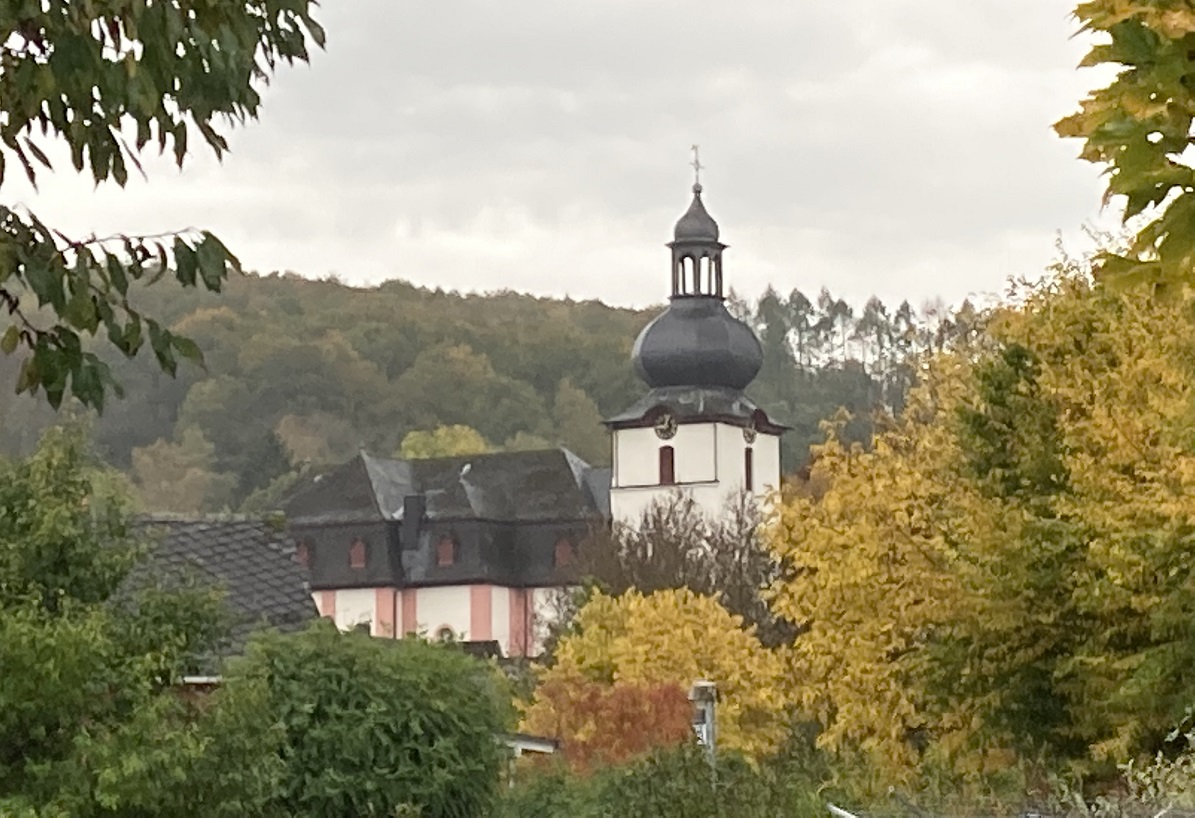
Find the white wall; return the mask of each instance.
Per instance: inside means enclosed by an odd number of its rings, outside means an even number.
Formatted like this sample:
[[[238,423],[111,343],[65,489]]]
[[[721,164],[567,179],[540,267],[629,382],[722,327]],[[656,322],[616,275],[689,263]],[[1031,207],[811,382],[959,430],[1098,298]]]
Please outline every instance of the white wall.
[[[745,451],[749,445],[753,452],[754,491],[762,497],[770,488],[778,487],[780,478],[779,436],[759,433],[751,445],[746,442],[741,428],[721,423],[683,424],[671,440],[663,441],[656,436],[654,428],[617,430],[613,436],[616,461],[615,477],[611,490],[611,512],[614,520],[629,524],[637,522],[651,505],[678,491],[686,492],[709,514],[723,513],[727,499],[742,491],[745,477]],[[662,445],[672,445],[674,450],[676,486],[659,486],[659,451]]]
[[[373,623],[375,614],[376,591],[372,588],[362,588],[358,589],[340,589],[336,591],[334,622],[340,630],[349,630],[363,623]]]
[[[417,593],[416,615],[420,630],[426,631],[428,638],[435,639],[440,629],[445,626],[450,627],[457,639],[470,639],[470,585],[420,588]]]
[[[612,484],[617,487],[656,486],[659,480],[659,449],[666,444],[674,449],[674,472],[677,483],[711,482],[717,479],[714,437],[714,424],[686,424],[679,427],[674,437],[665,441],[660,439],[652,428],[638,428],[618,430],[614,434],[616,472]]]
[[[492,631],[492,638],[498,642],[504,655],[509,657],[511,636],[510,619],[510,589],[502,586],[493,586],[491,597]]]

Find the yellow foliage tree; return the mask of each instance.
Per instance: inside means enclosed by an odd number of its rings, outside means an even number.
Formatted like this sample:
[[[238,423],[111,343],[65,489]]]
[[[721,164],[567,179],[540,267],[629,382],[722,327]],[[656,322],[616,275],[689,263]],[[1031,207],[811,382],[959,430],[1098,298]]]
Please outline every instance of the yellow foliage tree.
[[[832,750],[860,749],[894,769],[911,769],[917,758],[912,736],[932,728],[942,734],[943,724],[932,725],[914,672],[931,635],[955,620],[966,597],[959,571],[960,546],[1003,525],[958,475],[958,445],[943,418],[959,406],[967,364],[956,356],[939,358],[926,384],[913,392],[904,416],[877,434],[871,451],[839,442],[839,424],[830,424],[828,443],[818,448],[813,478],[827,487],[818,497],[792,495],[780,504],[772,535],[775,552],[800,568],[793,580],[776,586],[772,601],[778,613],[808,627],[792,648],[799,703],[823,725],[818,743]]]
[[[984,346],[947,351],[932,359],[903,416],[878,430],[870,450],[847,449],[832,432],[814,467],[822,493],[784,498],[771,533],[774,550],[799,567],[795,578],[773,589],[776,609],[808,628],[793,648],[801,703],[822,724],[821,745],[842,752],[863,751],[894,778],[909,777],[928,751],[959,773],[982,773],[992,763],[1007,763],[1007,750],[1044,751],[1073,759],[1122,759],[1151,750],[1186,711],[1195,677],[1195,439],[1191,434],[1191,363],[1195,340],[1189,303],[1093,285],[1086,271],[1068,267],[989,316]]]
[[[701,678],[716,682],[719,694],[717,731],[719,746],[759,755],[775,749],[785,733],[784,725],[786,671],[782,656],[761,646],[751,628],[744,629],[741,618],[731,614],[714,599],[682,589],[661,591],[645,596],[633,590],[615,598],[597,592],[577,613],[574,630],[559,642],[554,665],[541,671],[540,684],[567,683],[578,677],[612,686],[674,684],[686,689]],[[559,723],[559,716],[547,709],[560,704],[536,699],[525,711],[525,727]]]
[[[420,459],[440,457],[463,456],[487,453],[491,451],[490,445],[480,433],[471,426],[459,425],[441,426],[429,431],[416,430],[408,433],[401,442],[398,455],[408,459]]]

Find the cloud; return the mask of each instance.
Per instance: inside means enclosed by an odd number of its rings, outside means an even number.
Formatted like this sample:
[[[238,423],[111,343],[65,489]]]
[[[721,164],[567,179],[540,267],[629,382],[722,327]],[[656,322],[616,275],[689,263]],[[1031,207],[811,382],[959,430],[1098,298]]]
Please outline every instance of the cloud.
[[[814,292],[823,285],[858,302],[873,292],[897,302],[999,290],[1008,275],[1033,275],[1050,260],[1056,231],[1074,232],[1098,207],[1097,169],[1082,164],[1048,129],[1098,79],[1072,70],[1082,50],[1063,0],[844,0],[819,5],[763,0],[738,5],[702,0],[611,0],[598,4],[482,0],[356,0],[322,7],[330,45],[310,66],[283,70],[266,93],[264,117],[231,137],[233,152],[222,165],[200,154],[181,175],[165,162],[150,162],[151,182],[98,190],[65,171],[46,181],[40,195],[8,185],[43,216],[74,232],[153,231],[197,223],[217,231],[252,268],[339,276],[360,284],[401,276],[429,286],[477,290],[514,289],[631,304],[655,303],[666,295],[667,255],[662,245],[688,200],[687,146],[702,143],[709,205],[731,246],[726,275],[740,293],[755,295],[768,284]]]

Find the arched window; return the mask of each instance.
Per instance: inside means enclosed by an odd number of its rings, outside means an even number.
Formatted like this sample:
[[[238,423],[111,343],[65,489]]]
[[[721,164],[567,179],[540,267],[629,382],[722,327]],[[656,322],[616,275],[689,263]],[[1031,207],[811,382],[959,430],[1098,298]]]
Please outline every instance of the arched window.
[[[574,560],[574,550],[571,542],[566,538],[559,538],[555,544],[554,553],[554,563],[555,567],[563,567],[572,564]]]
[[[659,483],[662,485],[672,485],[676,482],[675,477],[674,450],[672,446],[664,446],[659,449]]]
[[[753,448],[747,447],[744,453],[744,465],[745,469],[744,478],[744,484],[747,491],[755,491],[754,483],[753,454]]]
[[[349,560],[351,569],[362,569],[366,567],[367,551],[365,542],[359,538],[355,538],[349,548]]]
[[[448,626],[441,626],[436,632],[435,636],[438,641],[445,642],[450,642],[455,641],[456,636],[452,628]]]
[[[436,553],[436,563],[438,567],[448,567],[454,565],[457,561],[457,541],[450,535],[445,534],[441,536],[437,542]]]

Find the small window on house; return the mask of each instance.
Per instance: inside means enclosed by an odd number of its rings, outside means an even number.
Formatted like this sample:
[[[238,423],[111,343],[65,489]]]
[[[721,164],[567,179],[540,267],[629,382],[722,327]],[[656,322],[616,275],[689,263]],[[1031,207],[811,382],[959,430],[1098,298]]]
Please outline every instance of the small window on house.
[[[672,446],[662,446],[659,451],[659,483],[662,485],[675,485],[674,450]]]
[[[449,535],[442,535],[437,542],[436,553],[436,563],[438,567],[446,567],[454,565],[457,561],[458,554],[457,553],[458,547],[457,543],[453,537]]]
[[[309,568],[311,560],[311,548],[307,542],[301,540],[296,543],[294,555],[297,562],[305,568]]]
[[[450,642],[455,641],[456,636],[452,628],[448,626],[441,626],[436,632],[436,640],[443,642]]]
[[[557,567],[564,567],[572,564],[574,560],[574,550],[571,542],[566,538],[561,538],[556,542],[554,552],[554,565]]]
[[[367,551],[365,542],[359,538],[353,540],[349,550],[349,560],[351,569],[361,569],[365,568],[366,564]]]
[[[744,453],[744,465],[745,469],[744,478],[744,484],[747,491],[755,491],[753,468],[753,448],[747,447]]]

